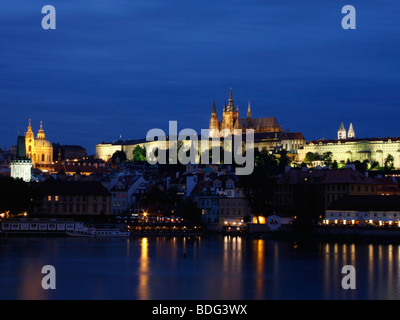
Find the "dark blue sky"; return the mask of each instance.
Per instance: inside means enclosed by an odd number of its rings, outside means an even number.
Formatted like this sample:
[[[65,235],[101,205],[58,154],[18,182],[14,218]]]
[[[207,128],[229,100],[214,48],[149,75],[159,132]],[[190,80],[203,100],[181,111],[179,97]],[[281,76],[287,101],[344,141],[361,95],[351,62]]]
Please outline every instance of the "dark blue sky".
[[[396,0],[331,1],[201,0],[51,0],[46,2],[34,0],[2,0],[0,14],[0,149],[16,143],[18,131],[24,132],[31,117],[35,135],[42,119],[47,138],[52,142],[83,145],[91,153],[95,152],[96,143],[118,139],[141,138],[152,128],[168,129],[168,120],[178,120],[178,130],[188,127],[197,130],[207,128],[214,98],[219,116],[232,86],[235,105],[239,105],[240,116],[245,117],[249,98],[251,102],[253,117],[276,116],[283,128],[302,132],[306,139],[335,138],[341,119],[347,128],[352,120],[357,137],[399,136],[400,108],[400,2]],[[43,30],[41,7],[47,4],[53,5],[57,11],[57,30]],[[357,30],[343,30],[341,8],[347,4],[355,6],[357,13]]]

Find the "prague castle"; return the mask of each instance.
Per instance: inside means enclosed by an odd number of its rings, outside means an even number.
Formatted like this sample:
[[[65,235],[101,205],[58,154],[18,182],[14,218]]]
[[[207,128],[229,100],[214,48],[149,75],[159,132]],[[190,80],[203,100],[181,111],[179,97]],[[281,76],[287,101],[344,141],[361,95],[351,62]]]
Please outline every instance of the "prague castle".
[[[239,106],[234,107],[232,91],[231,89],[229,97],[228,105],[224,104],[222,118],[220,122],[217,114],[215,102],[212,109],[211,118],[209,122],[209,134],[210,138],[219,137],[224,134],[223,130],[226,129],[232,130],[237,129],[242,130],[242,133],[245,134],[246,129],[254,129],[254,146],[259,150],[270,151],[274,152],[283,149],[287,150],[289,154],[291,154],[293,158],[297,158],[297,149],[305,145],[306,141],[301,132],[291,132],[283,131],[275,117],[253,118],[251,111],[250,102],[248,103],[247,118],[239,118]],[[144,138],[139,140],[120,140],[108,143],[104,142],[96,145],[96,157],[106,161],[111,158],[114,152],[119,151],[125,151],[128,160],[133,159],[132,152],[137,146],[144,147],[151,149],[159,146],[160,142],[156,141],[147,142]]]
[[[358,161],[362,162],[368,160],[371,164],[377,161],[380,166],[384,166],[384,164],[389,155],[393,156],[393,164],[395,168],[400,168],[400,137],[382,138],[356,138],[355,130],[351,122],[347,132],[342,121],[337,133],[337,139],[331,139],[311,140],[302,148],[298,150],[298,158],[300,162],[304,160],[307,153],[311,152],[312,153],[322,155],[327,152],[332,152],[332,161],[345,162],[349,161],[352,162]]]
[[[25,139],[26,153],[27,158],[31,159],[33,166],[41,170],[51,170],[52,165],[53,161],[53,147],[51,143],[46,139],[42,121],[40,123],[40,128],[37,135],[36,140],[32,129],[31,124],[31,120],[29,120],[28,130],[25,135]]]
[[[248,104],[247,118],[239,118],[239,107],[234,107],[233,100],[232,91],[231,89],[228,106],[225,104],[223,108],[222,121],[219,121],[216,109],[215,101],[213,107],[211,117],[209,124],[210,136],[212,137],[219,136],[221,131],[225,129],[233,130],[236,129],[242,129],[244,134],[246,129],[253,129],[255,133],[282,133],[282,130],[275,117],[252,118],[251,111],[250,100]]]

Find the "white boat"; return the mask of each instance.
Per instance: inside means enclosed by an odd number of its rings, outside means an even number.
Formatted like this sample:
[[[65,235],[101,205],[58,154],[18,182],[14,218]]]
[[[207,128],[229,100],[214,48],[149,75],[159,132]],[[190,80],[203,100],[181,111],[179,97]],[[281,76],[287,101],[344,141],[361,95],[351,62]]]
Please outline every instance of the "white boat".
[[[70,232],[66,232],[68,236],[81,237],[96,237],[100,238],[109,237],[129,237],[131,233],[121,231],[117,228],[96,228],[92,227],[88,228],[84,227],[85,228],[76,229]]]

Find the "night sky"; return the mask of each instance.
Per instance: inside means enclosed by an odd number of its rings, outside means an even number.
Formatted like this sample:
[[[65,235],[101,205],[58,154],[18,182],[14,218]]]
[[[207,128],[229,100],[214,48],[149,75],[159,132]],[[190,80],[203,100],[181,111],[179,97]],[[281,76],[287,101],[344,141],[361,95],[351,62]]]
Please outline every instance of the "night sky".
[[[246,117],[247,103],[250,98],[253,118],[275,116],[284,129],[302,132],[306,139],[335,138],[342,119],[347,130],[352,120],[357,137],[400,136],[400,2],[396,0],[304,1],[168,0],[2,0],[0,14],[0,149],[16,144],[18,132],[26,132],[29,117],[36,135],[42,119],[47,138],[54,143],[81,145],[94,154],[96,144],[103,141],[144,138],[148,130],[155,128],[167,129],[169,120],[178,120],[178,129],[192,128],[200,132],[200,128],[207,128],[214,98],[221,119],[223,103],[228,100],[231,86],[233,90],[234,104],[239,106],[239,117]],[[341,28],[342,7],[348,4],[355,6],[357,14],[357,30],[345,30]],[[42,6],[52,4],[57,10],[56,30],[42,30]]]

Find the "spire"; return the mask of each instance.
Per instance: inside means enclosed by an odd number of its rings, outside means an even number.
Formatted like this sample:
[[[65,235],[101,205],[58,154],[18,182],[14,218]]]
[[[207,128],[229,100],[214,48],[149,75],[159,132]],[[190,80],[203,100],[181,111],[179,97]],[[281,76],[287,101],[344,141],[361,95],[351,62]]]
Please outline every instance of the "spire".
[[[61,148],[59,148],[58,155],[57,163],[62,163],[61,154]]]
[[[216,109],[215,102],[215,98],[213,104],[212,114],[216,114]]]
[[[227,111],[234,111],[233,98],[232,91],[232,87],[230,90],[230,95],[228,105]]]
[[[249,99],[248,106],[247,117],[250,121],[251,117],[251,112],[250,101]]]
[[[352,123],[350,123],[350,126],[348,132],[348,138],[355,138],[355,133]]]
[[[31,119],[29,119],[28,129],[25,135],[26,139],[33,139],[34,137],[34,136],[31,125]]]
[[[344,126],[343,122],[342,120],[338,131],[338,137],[339,141],[341,139],[346,139],[346,130]]]
[[[44,133],[42,121],[40,121],[40,128],[38,132],[37,139],[45,139],[45,133]]]

